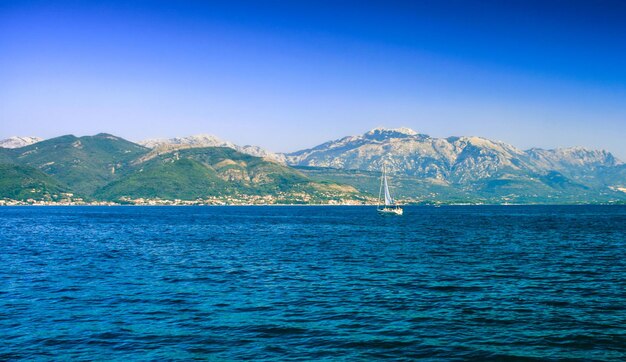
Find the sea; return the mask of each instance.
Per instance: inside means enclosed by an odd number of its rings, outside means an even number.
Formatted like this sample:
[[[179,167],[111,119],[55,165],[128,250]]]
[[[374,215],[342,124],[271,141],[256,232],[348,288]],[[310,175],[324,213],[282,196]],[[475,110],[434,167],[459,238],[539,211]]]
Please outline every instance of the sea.
[[[571,360],[626,361],[626,206],[406,206],[404,216],[380,216],[369,206],[285,206],[91,207],[0,207],[0,360],[95,360],[324,361],[421,360],[430,361]]]

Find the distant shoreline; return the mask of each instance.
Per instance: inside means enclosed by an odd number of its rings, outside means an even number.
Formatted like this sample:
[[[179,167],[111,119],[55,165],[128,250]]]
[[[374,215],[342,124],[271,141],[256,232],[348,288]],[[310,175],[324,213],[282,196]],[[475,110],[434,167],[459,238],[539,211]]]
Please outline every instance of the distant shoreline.
[[[10,205],[0,205],[0,208],[5,207],[374,207],[379,206],[376,204],[230,204],[220,205],[198,204],[140,204],[12,204]],[[553,204],[545,203],[511,204],[482,203],[478,204],[464,203],[456,204],[410,204],[400,205],[403,207],[431,207],[435,208],[444,207],[473,206],[479,207],[482,206],[626,206],[626,203],[557,203]]]

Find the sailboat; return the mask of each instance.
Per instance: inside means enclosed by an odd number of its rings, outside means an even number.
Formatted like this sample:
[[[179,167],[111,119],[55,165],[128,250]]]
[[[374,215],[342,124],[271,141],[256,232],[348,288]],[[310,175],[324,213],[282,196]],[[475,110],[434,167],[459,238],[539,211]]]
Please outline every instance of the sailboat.
[[[403,215],[403,210],[395,201],[391,196],[389,190],[385,166],[383,164],[383,170],[381,178],[381,183],[377,208],[378,213],[382,215]],[[381,204],[381,200],[383,196],[384,193],[384,204]]]

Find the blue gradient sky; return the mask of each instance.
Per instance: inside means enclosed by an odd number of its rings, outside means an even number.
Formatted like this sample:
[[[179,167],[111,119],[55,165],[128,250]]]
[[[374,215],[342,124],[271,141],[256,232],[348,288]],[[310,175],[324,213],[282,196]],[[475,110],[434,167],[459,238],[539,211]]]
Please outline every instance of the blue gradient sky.
[[[0,138],[16,135],[56,136],[69,133],[80,135],[108,132],[133,140],[210,133],[240,144],[256,144],[274,151],[291,151],[380,126],[409,127],[432,136],[477,135],[508,142],[522,148],[578,145],[609,150],[626,160],[626,4],[622,1],[461,1],[379,2],[319,1],[301,2],[273,1],[173,2],[145,1],[4,1],[0,2]]]

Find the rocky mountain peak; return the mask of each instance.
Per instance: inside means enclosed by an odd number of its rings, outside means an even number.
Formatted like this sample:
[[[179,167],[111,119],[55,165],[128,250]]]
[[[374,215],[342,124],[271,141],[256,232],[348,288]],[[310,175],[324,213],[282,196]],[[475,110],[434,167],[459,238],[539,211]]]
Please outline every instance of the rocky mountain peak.
[[[544,167],[556,168],[569,167],[587,167],[610,166],[616,166],[623,163],[611,153],[605,150],[591,150],[584,147],[577,146],[574,147],[550,149],[532,148],[526,152],[531,159]]]
[[[240,146],[228,141],[225,141],[213,135],[207,134],[199,134],[183,137],[178,137],[167,139],[150,139],[138,142],[140,144],[146,147],[151,148],[155,151],[154,155],[169,152],[179,149],[213,147],[224,147],[233,149],[239,152],[257,157],[260,157],[273,162],[284,163],[285,159],[283,155],[271,152],[257,146]]]
[[[406,127],[394,128],[389,128],[379,127],[373,129],[366,133],[365,134],[366,136],[373,135],[385,134],[390,135],[402,135],[413,136],[418,135],[418,132]]]
[[[230,142],[224,141],[215,136],[207,134],[200,134],[183,137],[176,137],[167,139],[163,138],[155,139],[149,139],[137,142],[140,144],[149,148],[154,148],[159,146],[182,145],[200,147],[228,147],[232,148],[235,145]]]
[[[26,136],[24,137],[18,136],[14,136],[6,139],[0,140],[0,148],[18,148],[23,147],[42,141],[43,139],[39,137],[30,137]]]
[[[351,136],[328,142],[313,148],[285,155],[289,165],[308,166],[379,171],[383,163],[387,164],[390,172],[411,176],[463,183],[482,179],[512,175],[523,175],[555,171],[572,174],[582,169],[619,165],[619,161],[606,151],[592,151],[581,147],[551,150],[536,149],[524,151],[504,142],[491,140],[483,137],[469,136],[442,138],[433,138],[406,128],[389,129],[385,128],[376,128],[360,136]]]

